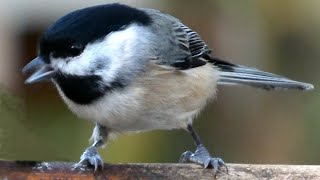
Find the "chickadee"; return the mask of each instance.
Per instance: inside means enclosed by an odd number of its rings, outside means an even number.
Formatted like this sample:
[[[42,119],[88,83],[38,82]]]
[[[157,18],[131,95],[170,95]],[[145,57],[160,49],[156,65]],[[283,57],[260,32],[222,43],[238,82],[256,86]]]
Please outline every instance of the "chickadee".
[[[201,164],[206,168],[211,166],[215,174],[220,168],[226,167],[222,159],[211,156],[192,127],[193,120],[206,105],[211,100],[216,96],[216,89],[218,85],[247,85],[268,90],[281,89],[290,89],[309,90],[313,89],[313,85],[288,79],[284,77],[244,66],[233,64],[219,59],[212,56],[211,51],[199,35],[174,17],[156,10],[150,9],[135,8],[120,4],[108,4],[77,10],[66,15],[59,19],[44,32],[40,41],[39,55],[22,69],[24,73],[35,71],[24,83],[30,84],[50,79],[55,85],[60,95],[71,111],[81,118],[87,119],[96,123],[92,136],[93,145],[85,150],[80,159],[79,165],[89,163],[96,168],[103,165],[102,159],[97,152],[97,148],[105,144],[111,133],[140,132],[161,129],[165,130],[178,129],[185,129],[190,133],[197,147],[195,152],[188,151],[182,154],[180,160],[182,162],[193,162]]]

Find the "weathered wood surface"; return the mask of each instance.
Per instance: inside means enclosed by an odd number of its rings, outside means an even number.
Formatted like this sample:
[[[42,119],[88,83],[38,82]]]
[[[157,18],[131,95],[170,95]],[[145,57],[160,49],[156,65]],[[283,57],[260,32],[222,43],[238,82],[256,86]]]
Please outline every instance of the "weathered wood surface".
[[[0,161],[0,179],[13,180],[22,180],[26,179],[30,180],[41,179],[45,180],[56,179],[60,180],[65,179],[70,180],[74,180],[115,179],[155,179],[159,180],[164,179],[190,179],[194,180],[207,179],[213,179],[214,177],[212,169],[203,169],[201,166],[193,164],[105,164],[103,170],[99,170],[94,174],[91,168],[73,169],[73,163],[55,162],[28,162]],[[220,179],[297,179],[320,179],[320,166],[304,165],[261,165],[239,164],[228,164],[229,170],[229,174],[218,174],[217,178]]]

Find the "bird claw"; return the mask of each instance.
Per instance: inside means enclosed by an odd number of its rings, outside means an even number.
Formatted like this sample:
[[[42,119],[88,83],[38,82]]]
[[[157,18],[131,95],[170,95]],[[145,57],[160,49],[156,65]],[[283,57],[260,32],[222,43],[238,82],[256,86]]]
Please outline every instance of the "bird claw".
[[[90,165],[94,167],[94,171],[95,173],[100,165],[103,170],[103,161],[100,155],[98,154],[97,149],[95,146],[90,146],[92,147],[87,148],[83,153],[80,158],[80,161],[76,164],[75,164],[74,168],[78,168],[84,165]]]
[[[220,174],[223,167],[226,171],[227,174],[228,172],[228,168],[225,163],[221,158],[215,158],[211,157],[207,150],[204,146],[200,144],[197,148],[194,154],[191,151],[187,151],[181,155],[180,160],[181,163],[185,163],[192,162],[196,163],[201,164],[203,165],[205,169],[208,168],[213,168],[213,172],[215,177],[219,171]]]

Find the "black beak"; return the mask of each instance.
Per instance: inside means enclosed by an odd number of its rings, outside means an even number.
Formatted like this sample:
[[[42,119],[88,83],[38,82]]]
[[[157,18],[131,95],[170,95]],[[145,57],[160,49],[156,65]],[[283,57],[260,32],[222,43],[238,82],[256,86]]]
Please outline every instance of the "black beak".
[[[30,62],[22,69],[22,73],[26,74],[27,73],[32,71],[35,70],[35,71],[30,77],[26,79],[25,84],[31,84],[45,80],[49,80],[54,77],[57,73],[57,71],[55,70],[49,65],[45,63],[44,62],[40,57],[37,57]]]

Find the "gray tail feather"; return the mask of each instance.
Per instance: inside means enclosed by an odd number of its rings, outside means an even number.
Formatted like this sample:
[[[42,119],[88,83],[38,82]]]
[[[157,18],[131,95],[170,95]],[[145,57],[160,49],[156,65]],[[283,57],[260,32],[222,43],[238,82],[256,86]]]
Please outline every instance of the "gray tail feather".
[[[296,89],[301,90],[311,90],[315,87],[311,84],[296,81],[274,74],[262,71],[252,68],[244,66],[235,65],[218,59],[212,59],[212,63],[216,65],[220,70],[220,78],[218,82],[219,85],[248,85],[253,87],[262,88],[268,90]]]

